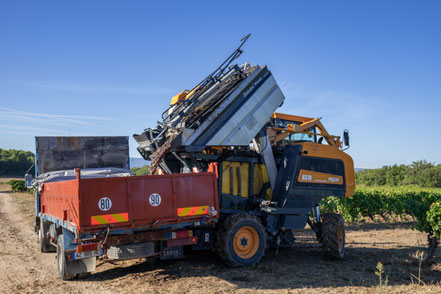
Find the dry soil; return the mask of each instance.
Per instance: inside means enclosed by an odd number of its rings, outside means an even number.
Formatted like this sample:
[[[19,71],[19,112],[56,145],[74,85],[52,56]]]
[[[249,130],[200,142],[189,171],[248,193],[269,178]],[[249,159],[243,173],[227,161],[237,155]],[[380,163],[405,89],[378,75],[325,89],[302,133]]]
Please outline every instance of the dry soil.
[[[441,258],[435,257],[431,265],[420,267],[418,260],[419,253],[426,244],[425,234],[412,230],[412,222],[374,223],[347,226],[346,245],[346,257],[340,261],[324,259],[321,249],[310,229],[296,231],[297,244],[292,248],[282,249],[277,253],[273,250],[268,250],[262,262],[254,267],[246,268],[228,268],[211,252],[189,252],[185,258],[173,264],[166,264],[153,260],[138,260],[98,264],[97,271],[87,278],[61,282],[56,273],[55,253],[40,254],[37,236],[33,231],[34,206],[33,195],[26,193],[11,193],[6,185],[0,185],[0,227],[0,293],[32,293],[36,292],[53,293],[243,293],[430,293],[441,293]],[[384,266],[383,282],[387,278],[387,286],[379,287],[379,279],[375,273],[378,262],[382,262]]]

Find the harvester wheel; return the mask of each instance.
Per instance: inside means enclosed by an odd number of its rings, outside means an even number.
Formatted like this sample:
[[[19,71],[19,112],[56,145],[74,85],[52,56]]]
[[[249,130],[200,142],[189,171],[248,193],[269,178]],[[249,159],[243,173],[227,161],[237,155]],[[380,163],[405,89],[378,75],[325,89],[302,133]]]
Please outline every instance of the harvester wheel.
[[[58,237],[57,244],[57,252],[56,250],[57,256],[57,270],[59,277],[63,280],[69,280],[75,277],[75,275],[71,274],[69,274],[68,267],[68,263],[69,261],[66,256],[64,248],[64,239],[63,235],[59,235]]]
[[[226,218],[218,232],[216,238],[216,250],[219,256],[229,265],[234,267],[243,266],[249,266],[259,262],[262,257],[263,257],[266,246],[266,235],[264,227],[256,217],[245,214],[234,214]]]
[[[344,220],[340,214],[334,214],[331,213],[322,215],[321,237],[321,241],[325,255],[329,257],[344,258],[345,240],[345,235]]]
[[[54,249],[50,244],[47,238],[47,232],[49,228],[48,223],[41,219],[40,222],[40,228],[38,234],[40,247],[40,251],[43,253],[53,252],[55,250]]]

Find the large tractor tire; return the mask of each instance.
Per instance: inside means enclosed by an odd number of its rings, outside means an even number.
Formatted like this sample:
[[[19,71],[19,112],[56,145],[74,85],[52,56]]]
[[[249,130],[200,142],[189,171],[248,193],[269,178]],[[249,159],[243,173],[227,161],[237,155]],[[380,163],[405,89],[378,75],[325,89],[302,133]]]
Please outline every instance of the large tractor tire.
[[[57,257],[57,270],[59,277],[63,280],[69,280],[74,278],[75,276],[74,274],[70,274],[69,272],[68,263],[69,261],[66,256],[64,246],[64,240],[63,235],[59,235],[58,237],[57,244],[57,251],[56,249]]]
[[[40,247],[40,251],[43,253],[53,252],[55,251],[53,247],[49,242],[48,238],[47,237],[47,233],[49,229],[50,224],[42,219],[40,219],[40,228],[38,234]]]
[[[330,213],[322,215],[321,237],[321,241],[325,255],[328,257],[339,258],[344,258],[345,240],[345,233],[344,220],[340,214],[334,214]]]
[[[256,217],[245,214],[235,214],[226,218],[216,236],[216,250],[219,256],[230,266],[236,267],[241,266],[250,266],[259,262],[264,255],[266,244],[266,235],[265,230],[260,221]]]

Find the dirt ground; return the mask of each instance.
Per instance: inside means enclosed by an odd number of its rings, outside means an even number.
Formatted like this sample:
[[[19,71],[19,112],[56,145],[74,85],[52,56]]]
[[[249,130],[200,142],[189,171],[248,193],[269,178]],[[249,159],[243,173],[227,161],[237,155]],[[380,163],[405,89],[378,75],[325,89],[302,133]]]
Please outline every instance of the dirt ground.
[[[183,259],[171,265],[153,261],[139,260],[98,264],[97,271],[87,278],[81,280],[61,281],[56,274],[55,253],[39,253],[37,235],[33,233],[33,222],[34,210],[33,195],[26,193],[11,193],[8,186],[0,185],[0,293],[9,293],[61,292],[70,293],[256,293],[441,293],[441,258],[435,257],[432,264],[419,270],[418,255],[426,244],[426,238],[424,234],[411,229],[412,223],[408,222],[385,224],[367,224],[347,226],[346,245],[346,257],[340,261],[323,259],[321,250],[311,230],[307,229],[296,232],[297,243],[293,248],[281,249],[278,254],[273,250],[268,250],[262,262],[254,267],[246,268],[227,268],[212,252],[198,253],[190,253]],[[375,274],[377,262],[383,262],[388,285],[380,289],[379,279]]]

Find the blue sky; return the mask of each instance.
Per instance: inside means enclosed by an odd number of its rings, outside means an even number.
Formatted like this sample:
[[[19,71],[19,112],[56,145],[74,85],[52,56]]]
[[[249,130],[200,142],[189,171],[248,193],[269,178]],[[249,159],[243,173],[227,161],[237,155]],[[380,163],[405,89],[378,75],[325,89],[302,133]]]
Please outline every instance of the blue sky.
[[[33,150],[35,135],[131,135],[154,125],[174,94],[192,87],[214,69],[236,48],[241,38],[248,33],[252,34],[238,63],[267,64],[287,97],[280,111],[305,116],[320,117],[330,133],[340,135],[345,128],[351,131],[351,148],[347,151],[354,159],[356,167],[373,168],[388,164],[407,164],[419,158],[441,163],[441,138],[439,129],[441,123],[441,1],[151,1],[0,1],[0,148]],[[135,140],[131,139],[131,156],[138,157]]]

